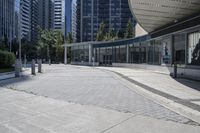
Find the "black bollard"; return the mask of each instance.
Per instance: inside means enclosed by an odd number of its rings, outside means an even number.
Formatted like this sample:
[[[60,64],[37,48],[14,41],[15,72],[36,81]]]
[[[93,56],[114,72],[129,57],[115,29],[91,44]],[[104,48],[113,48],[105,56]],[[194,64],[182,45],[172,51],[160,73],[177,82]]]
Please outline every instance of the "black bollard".
[[[175,62],[174,67],[174,72],[173,77],[176,78],[177,78],[177,64]]]

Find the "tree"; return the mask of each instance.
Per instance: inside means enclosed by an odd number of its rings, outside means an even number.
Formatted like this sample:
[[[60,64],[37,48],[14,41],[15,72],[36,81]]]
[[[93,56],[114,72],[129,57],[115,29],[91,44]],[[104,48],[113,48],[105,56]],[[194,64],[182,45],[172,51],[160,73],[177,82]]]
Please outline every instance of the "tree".
[[[6,34],[5,33],[2,40],[0,40],[0,50],[3,50],[8,51],[9,50],[8,45],[8,39]]]
[[[72,33],[68,33],[67,36],[66,42],[70,44],[71,43],[73,43],[73,40]]]
[[[14,38],[12,41],[12,51],[16,56],[19,49],[19,43],[17,38]]]
[[[70,44],[74,42],[73,41],[72,33],[69,33],[67,34],[66,43]],[[71,47],[68,47],[67,51],[67,55],[68,59],[66,60],[69,62],[71,62]]]
[[[38,30],[40,31],[38,44],[39,44],[37,49],[39,54],[38,54],[40,58],[46,58],[48,60],[52,59],[51,60],[56,62],[57,63],[61,61],[62,61],[64,54],[64,50],[62,46],[62,45],[64,42],[64,37],[62,32],[57,30]]]
[[[106,34],[105,29],[105,23],[103,21],[100,25],[97,35],[96,41],[97,40],[98,41],[103,41],[105,37]]]
[[[131,19],[128,20],[130,21],[128,21],[125,35],[126,38],[130,38],[134,37],[134,30],[133,25]]]
[[[62,60],[63,54],[63,47],[60,45],[62,45],[64,41],[63,40],[63,35],[61,31],[54,31],[55,41],[54,47],[55,49],[55,61],[58,62]]]
[[[124,37],[124,32],[121,28],[119,31],[118,29],[117,36],[118,39],[123,39]]]
[[[55,40],[54,31],[50,30],[41,30],[40,33],[39,42],[40,56],[44,56],[42,52],[44,52],[44,49],[46,49],[46,58],[50,60],[51,59],[50,55],[54,52],[51,50],[53,45],[55,42]]]
[[[108,41],[116,38],[114,37],[116,36],[113,29],[111,28],[110,27],[109,31],[104,38],[104,40]]]
[[[25,58],[25,55],[27,59],[30,60],[36,58],[37,58],[37,51],[36,44],[34,44],[28,40],[26,39],[28,38],[22,38],[21,43],[21,47],[22,53],[24,56]]]

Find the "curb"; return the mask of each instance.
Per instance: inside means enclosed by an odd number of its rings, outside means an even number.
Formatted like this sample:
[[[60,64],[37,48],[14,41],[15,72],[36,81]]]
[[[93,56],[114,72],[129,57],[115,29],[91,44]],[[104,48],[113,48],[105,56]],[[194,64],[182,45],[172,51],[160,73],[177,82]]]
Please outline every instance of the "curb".
[[[165,97],[158,94],[152,92],[140,86],[129,81],[123,77],[121,77],[125,75],[118,73],[111,70],[101,69],[102,70],[112,73],[115,77],[119,79],[120,82],[128,88],[137,93],[165,107],[175,112],[192,120],[200,124],[200,112],[196,110],[182,104],[178,103],[178,102]]]

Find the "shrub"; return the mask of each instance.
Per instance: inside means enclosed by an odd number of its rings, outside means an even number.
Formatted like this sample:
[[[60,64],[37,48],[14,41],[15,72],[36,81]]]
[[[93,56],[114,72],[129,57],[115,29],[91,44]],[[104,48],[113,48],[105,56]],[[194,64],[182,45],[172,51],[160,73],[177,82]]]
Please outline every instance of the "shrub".
[[[15,59],[15,55],[13,53],[5,51],[1,51],[0,49],[0,68],[7,68],[12,67],[13,63],[14,65]]]

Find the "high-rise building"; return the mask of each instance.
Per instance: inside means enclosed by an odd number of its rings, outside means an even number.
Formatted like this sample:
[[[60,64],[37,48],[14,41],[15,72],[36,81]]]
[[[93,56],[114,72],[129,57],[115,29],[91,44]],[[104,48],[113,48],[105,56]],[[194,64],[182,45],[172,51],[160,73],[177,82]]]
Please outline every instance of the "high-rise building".
[[[65,0],[54,0],[54,28],[55,30],[59,30],[62,31],[63,34],[66,35],[66,30],[65,26],[66,28],[65,17]]]
[[[14,34],[14,38],[18,39],[19,37],[19,33],[20,35],[19,30],[19,26],[20,22],[19,18],[20,12],[20,0],[15,0],[15,11],[14,24],[14,31],[15,29]]]
[[[40,28],[44,30],[45,29],[49,30],[52,29],[53,29],[54,13],[54,0],[40,0],[38,1],[39,5],[39,24]]]
[[[39,17],[38,12],[38,0],[31,0],[30,11],[31,25],[30,24],[31,31],[31,35],[30,33],[31,37],[31,41],[33,42],[37,42],[38,36],[38,26],[39,22],[38,15]]]
[[[65,11],[66,19],[65,17],[66,29],[66,33],[71,33],[72,31],[72,5],[73,3],[72,2],[74,1],[70,0],[66,0],[65,3]]]
[[[32,42],[36,42],[38,38],[38,32],[37,28],[38,24],[38,0],[21,0],[20,3],[20,26],[21,38],[25,38],[30,41]]]
[[[124,31],[130,18],[135,26],[135,22],[128,5],[128,0],[77,0],[77,4],[76,11],[77,11],[76,16],[77,17],[76,21],[77,25],[77,29],[76,38],[82,42],[85,41],[91,41],[96,40],[96,36],[101,22],[104,22],[105,24],[106,31],[109,31],[109,29],[112,29],[116,32],[120,30]],[[80,25],[80,30],[79,28]]]
[[[31,7],[29,6],[31,6],[30,2],[32,1],[30,0],[21,0],[20,3],[20,17],[19,15],[20,19],[20,26],[21,38],[25,38],[29,40],[30,40],[31,29],[30,25],[31,27],[31,18],[30,13]]]
[[[75,42],[77,42],[77,27],[78,29],[77,20],[77,4],[76,0],[72,0],[72,9],[71,7],[72,11],[71,24],[71,31],[74,43]]]
[[[10,43],[11,41],[14,37],[14,30],[15,32],[14,26],[15,6],[15,1],[13,0],[0,0],[0,39],[5,39],[5,36],[9,41]]]

